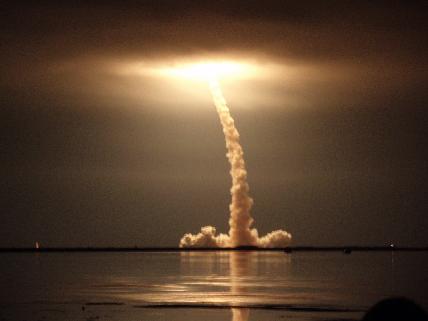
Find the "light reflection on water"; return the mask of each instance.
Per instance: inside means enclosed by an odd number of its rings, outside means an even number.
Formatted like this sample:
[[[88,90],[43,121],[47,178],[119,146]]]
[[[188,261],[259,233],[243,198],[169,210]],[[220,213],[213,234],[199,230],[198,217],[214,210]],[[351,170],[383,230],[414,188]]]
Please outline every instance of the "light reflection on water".
[[[126,284],[127,292],[123,294],[116,292],[115,294],[124,299],[134,301],[138,306],[151,305],[175,305],[196,307],[201,306],[210,306],[214,307],[225,306],[231,307],[232,321],[245,321],[249,319],[250,311],[249,307],[260,306],[273,303],[281,303],[283,298],[291,295],[286,293],[281,294],[277,291],[286,286],[286,269],[291,260],[289,255],[282,253],[248,252],[179,252],[180,272],[179,276],[170,276],[168,283],[145,285],[138,281]],[[129,293],[130,287],[136,286],[135,293]],[[123,282],[118,288],[125,286]],[[271,290],[276,288],[276,292]]]
[[[82,280],[79,293],[94,300],[119,300],[141,306],[153,305],[208,306],[228,306],[253,307],[283,305],[306,308],[366,308],[384,297],[402,295],[415,299],[423,304],[427,304],[425,295],[417,285],[425,283],[428,261],[426,253],[397,253],[392,264],[390,253],[353,253],[349,255],[338,253],[297,253],[287,254],[279,252],[194,252],[172,253],[135,253],[87,257],[85,264],[93,262],[94,266],[84,266],[82,270],[90,276],[87,280]]]
[[[365,309],[384,297],[402,295],[410,297],[424,304],[426,296],[415,285],[426,280],[424,272],[428,265],[427,254],[411,253],[398,253],[392,269],[390,253],[357,253],[350,255],[338,253],[297,253],[287,254],[279,252],[250,252],[201,252],[129,254],[128,262],[119,262],[110,258],[105,261],[114,261],[111,270],[100,273],[93,273],[89,287],[81,286],[80,293],[84,296],[89,296],[96,300],[119,300],[140,306],[186,306],[193,307],[204,306],[219,307],[224,306],[247,307],[251,308],[258,307],[290,306],[294,308],[357,309]]]
[[[230,255],[230,268],[231,290],[232,295],[237,296],[245,294],[246,290],[245,284],[246,276],[250,274],[250,266],[251,253],[233,252]],[[244,308],[240,309],[236,308],[231,308],[232,312],[232,321],[247,321],[249,317],[250,312],[248,308]]]
[[[428,309],[428,298],[422,285],[428,283],[428,253],[369,253],[354,253],[347,255],[340,253],[312,253],[252,252],[243,252],[132,253],[58,253],[34,255],[30,254],[2,254],[0,268],[0,305],[9,305],[15,314],[14,306],[26,307],[30,316],[34,310],[41,311],[40,304],[47,304],[46,309],[55,304],[60,304],[59,309],[79,311],[82,305],[94,304],[104,310],[115,309],[113,304],[120,304],[119,310],[146,316],[151,314],[150,320],[158,320],[156,316],[172,315],[171,320],[184,320],[186,313],[194,313],[187,320],[199,320],[195,315],[219,316],[225,313],[231,321],[258,320],[273,320],[281,313],[296,320],[326,319],[326,313],[337,319],[339,313],[357,312],[351,317],[358,318],[361,312],[383,298],[394,296],[407,296]],[[78,305],[79,309],[73,309],[73,305]],[[350,313],[343,317],[350,319]],[[175,313],[179,309],[184,313]]]
[[[216,307],[230,307],[232,321],[245,321],[249,319],[250,308],[259,307],[269,307],[284,304],[305,306],[313,302],[314,292],[318,295],[317,305],[331,303],[331,298],[329,293],[319,297],[320,289],[332,286],[321,280],[313,280],[309,282],[290,277],[288,273],[292,259],[290,255],[279,252],[265,253],[248,251],[250,252],[187,252],[179,253],[179,267],[180,273],[176,275],[169,275],[163,278],[164,283],[144,284],[143,280],[138,279],[133,283],[127,283],[125,293],[116,292],[115,295],[123,299],[132,301],[140,307],[149,306],[160,306],[203,307],[207,306]],[[135,291],[130,291],[131,286],[135,286]],[[149,282],[154,280],[144,280]],[[119,288],[126,285],[122,284]]]
[[[232,252],[230,253],[215,253],[207,260],[202,260],[208,265],[206,270],[211,272],[205,277],[206,281],[193,282],[190,284],[201,286],[212,285],[213,281],[219,286],[223,286],[230,289],[230,296],[225,296],[228,305],[232,306],[231,311],[232,321],[248,321],[250,312],[249,308],[242,308],[232,307],[243,305],[250,286],[255,286],[251,276],[252,273],[251,268],[257,267],[257,265],[251,265],[251,260],[256,258],[256,253],[252,252]],[[200,268],[201,261],[199,253],[181,253],[181,264],[186,271],[189,266],[191,271]],[[226,271],[229,264],[229,274],[222,278],[216,278],[216,270],[214,266],[218,263],[221,271],[224,267]]]
[[[257,291],[257,297],[251,296],[251,288],[260,288],[274,285],[269,283],[263,283],[257,282],[256,276],[258,273],[258,263],[260,256],[260,252],[216,252],[212,253],[186,252],[180,254],[182,273],[186,275],[190,272],[197,276],[199,271],[205,271],[202,275],[198,277],[198,280],[186,282],[187,286],[204,287],[210,287],[214,286],[229,289],[230,294],[225,293],[222,298],[215,296],[211,298],[204,298],[204,301],[214,303],[222,303],[231,306],[231,311],[232,321],[248,321],[251,309],[239,307],[254,303],[255,299],[259,298],[259,291]],[[288,255],[273,253],[270,258],[269,264],[275,264],[275,260],[280,260],[282,265],[291,259]],[[220,277],[218,273],[224,274]],[[260,299],[256,300],[260,302]]]

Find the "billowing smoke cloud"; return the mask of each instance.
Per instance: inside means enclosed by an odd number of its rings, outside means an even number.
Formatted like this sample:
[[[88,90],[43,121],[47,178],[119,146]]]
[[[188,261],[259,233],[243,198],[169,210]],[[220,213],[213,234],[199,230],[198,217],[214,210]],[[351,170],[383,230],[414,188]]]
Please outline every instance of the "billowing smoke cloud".
[[[211,226],[206,226],[201,228],[201,232],[194,235],[189,233],[184,235],[180,241],[179,247],[183,247],[228,247],[230,243],[230,239],[229,235],[223,234],[216,235],[216,228]]]
[[[197,234],[193,234],[189,233],[184,235],[180,241],[179,246],[183,248],[207,248],[218,247],[222,248],[227,247],[234,247],[249,244],[241,243],[232,243],[230,235],[221,233],[217,235],[216,232],[216,228],[211,226],[206,226],[201,228],[201,232]],[[267,234],[266,236],[258,237],[258,231],[254,228],[250,230],[250,232],[256,241],[250,245],[262,248],[280,248],[288,246],[291,241],[291,235],[285,231],[281,230],[277,230]]]
[[[215,227],[207,226],[201,228],[201,232],[195,235],[191,234],[184,235],[179,244],[180,247],[221,247],[256,246],[265,248],[282,247],[287,246],[291,240],[291,234],[281,230],[274,231],[260,238],[256,229],[251,227],[254,221],[250,214],[250,211],[253,204],[253,200],[249,195],[249,186],[247,180],[247,173],[244,160],[242,147],[239,141],[239,133],[236,128],[232,117],[217,80],[213,79],[209,83],[211,93],[219,116],[225,138],[227,151],[226,155],[231,166],[230,173],[232,180],[231,194],[232,198],[230,206],[229,235],[223,234],[216,235],[216,231]]]

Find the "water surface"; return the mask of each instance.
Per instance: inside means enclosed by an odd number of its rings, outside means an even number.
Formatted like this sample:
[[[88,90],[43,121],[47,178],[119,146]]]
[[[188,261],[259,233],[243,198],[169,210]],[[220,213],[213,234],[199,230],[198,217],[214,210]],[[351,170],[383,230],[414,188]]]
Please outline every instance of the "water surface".
[[[295,252],[288,254],[280,252],[254,252],[250,252],[115,253],[1,253],[0,278],[0,320],[154,320],[232,320],[236,321],[253,320],[358,320],[368,308],[381,299],[392,296],[407,296],[428,309],[428,300],[424,284],[428,284],[428,252],[357,252],[347,255],[337,252]]]

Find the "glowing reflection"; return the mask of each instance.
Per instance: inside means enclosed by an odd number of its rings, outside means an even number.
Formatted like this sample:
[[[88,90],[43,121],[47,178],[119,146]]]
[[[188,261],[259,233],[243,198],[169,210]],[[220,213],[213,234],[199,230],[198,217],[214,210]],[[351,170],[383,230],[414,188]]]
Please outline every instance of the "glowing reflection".
[[[247,321],[249,318],[249,309],[247,308],[233,308],[231,309],[232,313],[232,321]]]
[[[246,289],[244,285],[244,281],[250,274],[250,263],[252,252],[231,252],[229,257],[230,263],[231,290],[232,296],[240,296],[245,293]],[[247,321],[249,318],[249,312],[250,312],[248,308],[231,308],[232,316],[232,321]]]
[[[153,274],[136,274],[109,280],[108,285],[100,284],[95,289],[98,295],[105,295],[133,302],[138,305],[152,305],[161,306],[177,305],[185,307],[231,307],[233,320],[247,320],[249,314],[246,308],[263,305],[279,304],[305,300],[303,296],[297,297],[292,289],[303,286],[298,282],[290,283],[284,269],[288,264],[290,257],[281,253],[237,252],[217,252],[179,252],[172,262],[178,258],[180,265],[171,268],[167,273],[168,277],[160,278]],[[163,263],[166,258],[170,259],[171,253],[167,255],[157,254],[145,259],[151,261],[152,266],[163,268]],[[313,287],[320,287],[314,283]]]

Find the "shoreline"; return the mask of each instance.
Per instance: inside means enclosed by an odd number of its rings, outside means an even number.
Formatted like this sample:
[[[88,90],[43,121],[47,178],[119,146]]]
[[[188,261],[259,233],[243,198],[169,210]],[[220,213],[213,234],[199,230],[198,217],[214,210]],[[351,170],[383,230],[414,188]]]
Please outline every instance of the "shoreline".
[[[410,247],[388,246],[327,246],[323,247],[307,246],[294,246],[296,247],[276,248],[239,247],[235,248],[189,248],[167,247],[58,247],[32,248],[24,247],[20,248],[16,247],[0,248],[0,253],[44,253],[67,252],[237,252],[242,251],[246,252],[250,251],[263,252],[283,252],[287,253],[296,252],[342,252],[349,255],[352,252],[368,252],[395,251],[418,252],[428,252],[428,247]]]

